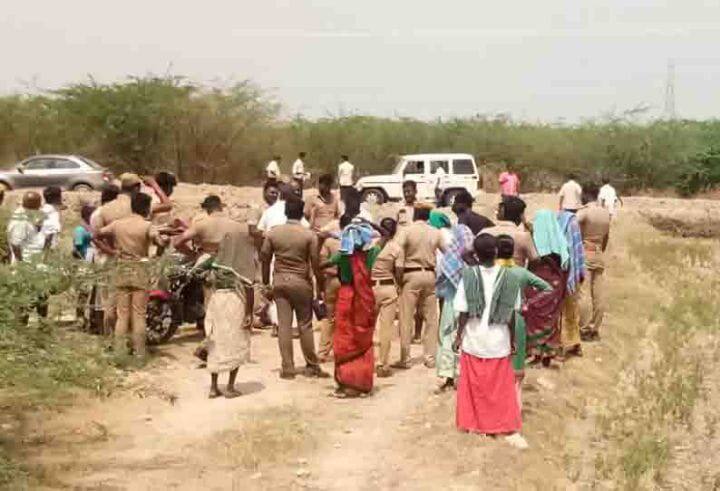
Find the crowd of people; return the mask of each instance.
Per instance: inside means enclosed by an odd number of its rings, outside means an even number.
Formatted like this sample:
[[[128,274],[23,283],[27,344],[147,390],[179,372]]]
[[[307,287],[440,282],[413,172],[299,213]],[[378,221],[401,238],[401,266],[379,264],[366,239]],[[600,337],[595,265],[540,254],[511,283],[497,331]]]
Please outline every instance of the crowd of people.
[[[513,446],[527,447],[521,434],[521,386],[526,366],[546,367],[582,354],[582,343],[600,339],[605,308],[603,276],[611,223],[619,198],[607,181],[601,190],[593,184],[582,187],[572,175],[558,192],[558,210],[540,209],[528,221],[517,174],[509,169],[500,178],[502,193],[493,219],[474,212],[472,194],[460,192],[447,212],[417,200],[417,184],[411,180],[403,181],[403,199],[399,206],[376,217],[365,208],[354,185],[355,170],[344,155],[336,173],[317,176],[317,193],[305,192],[304,152],[299,154],[286,181],[282,175],[278,156],[266,168],[262,205],[251,209],[244,224],[223,213],[224,204],[218,195],[208,195],[200,205],[203,212],[188,223],[173,216],[172,192],[178,181],[166,172],[145,180],[134,174],[120,175],[119,186],[108,185],[102,192],[99,206],[82,205],[82,222],[73,232],[73,253],[78,259],[111,267],[110,281],[97,291],[104,311],[104,332],[115,335],[114,349],[145,357],[145,322],[149,287],[148,259],[170,248],[196,256],[196,267],[204,273],[205,339],[199,352],[211,375],[210,398],[240,396],[234,384],[240,367],[249,358],[250,329],[271,327],[278,340],[281,379],[331,376],[322,367],[332,361],[337,399],[371,395],[375,377],[391,377],[398,371],[413,369],[416,361],[438,375],[437,394],[457,390],[457,426],[462,431],[505,436]],[[62,193],[52,186],[42,193],[26,192],[7,226],[12,262],[37,260],[42,251],[58,246]],[[298,337],[305,365],[299,370],[295,368],[294,339]],[[411,358],[413,341],[422,344],[422,359]],[[218,381],[220,373],[229,373],[228,385],[221,391]],[[315,346],[313,318],[319,322],[319,345]]]

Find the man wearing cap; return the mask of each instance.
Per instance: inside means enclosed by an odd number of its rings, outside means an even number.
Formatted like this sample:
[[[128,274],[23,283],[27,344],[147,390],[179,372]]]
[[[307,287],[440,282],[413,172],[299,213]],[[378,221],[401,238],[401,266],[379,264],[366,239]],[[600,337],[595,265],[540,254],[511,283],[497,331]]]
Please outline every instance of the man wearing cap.
[[[126,351],[126,335],[131,334],[134,355],[140,359],[145,358],[146,322],[149,280],[147,265],[150,245],[154,243],[161,247],[167,245],[167,239],[159,235],[149,220],[151,212],[151,196],[138,192],[131,196],[131,215],[114,221],[95,232],[97,237],[113,237],[118,253],[114,278],[114,285],[116,290],[117,318],[115,329],[116,349],[120,354]]]
[[[421,311],[426,326],[423,338],[423,348],[426,367],[431,368],[435,367],[435,357],[438,339],[438,310],[435,292],[435,280],[436,252],[445,250],[443,236],[439,230],[430,226],[428,222],[431,205],[419,204],[414,208],[413,223],[399,230],[396,239],[399,249],[396,265],[397,275],[402,280],[399,308],[399,318],[401,341],[401,354],[399,362],[391,365],[395,368],[409,368],[410,348],[414,328],[416,311]]]
[[[285,201],[286,223],[274,227],[266,232],[262,249],[263,283],[269,286],[270,278],[271,262],[274,258],[274,267],[271,293],[277,305],[278,317],[278,340],[282,363],[280,377],[284,379],[292,379],[296,376],[293,355],[292,318],[296,315],[300,333],[300,342],[306,364],[304,374],[311,377],[321,377],[328,376],[320,369],[318,358],[315,351],[312,324],[313,276],[321,283],[323,279],[319,277],[318,244],[317,236],[301,224],[303,213],[303,202],[295,197]]]
[[[120,193],[116,199],[100,207],[93,219],[92,227],[97,230],[112,223],[114,221],[132,215],[131,204],[131,196],[140,191],[142,185],[142,181],[138,175],[133,173],[123,173],[120,177],[121,186],[120,187]]]
[[[116,198],[104,204],[92,215],[90,224],[92,229],[97,231],[111,224],[115,221],[132,215],[131,202],[131,196],[139,192],[142,182],[138,175],[133,173],[123,173],[119,178],[121,183],[120,192]],[[116,297],[114,289],[110,281],[106,281],[107,286],[103,287],[100,295],[102,300],[104,332],[108,334],[112,332],[117,322],[116,303]],[[101,250],[108,251],[114,250],[114,236],[109,236],[94,238]]]

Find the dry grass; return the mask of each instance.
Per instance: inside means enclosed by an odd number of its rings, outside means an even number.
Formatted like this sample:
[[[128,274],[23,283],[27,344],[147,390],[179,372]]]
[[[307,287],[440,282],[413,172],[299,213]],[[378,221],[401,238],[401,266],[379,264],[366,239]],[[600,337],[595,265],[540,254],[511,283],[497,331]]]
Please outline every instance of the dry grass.
[[[615,388],[607,410],[599,419],[598,437],[602,449],[595,454],[596,479],[600,481],[612,480],[627,489],[652,488],[664,484],[667,467],[677,441],[684,433],[676,430],[689,424],[701,390],[703,352],[698,346],[698,333],[708,330],[716,334],[720,309],[714,302],[708,302],[709,295],[718,290],[718,282],[712,273],[716,265],[711,243],[656,236],[639,233],[637,238],[628,241],[630,257],[647,275],[635,284],[644,284],[655,299],[654,305],[637,319],[648,324],[634,363],[620,373],[620,381]]]
[[[312,435],[310,425],[297,408],[288,406],[258,413],[252,413],[243,417],[240,429],[226,431],[216,436],[207,451],[215,455],[220,465],[224,465],[234,468],[240,468],[250,471],[258,471],[263,465],[283,463],[294,456],[298,457],[302,451],[310,451],[314,447],[315,441]]]

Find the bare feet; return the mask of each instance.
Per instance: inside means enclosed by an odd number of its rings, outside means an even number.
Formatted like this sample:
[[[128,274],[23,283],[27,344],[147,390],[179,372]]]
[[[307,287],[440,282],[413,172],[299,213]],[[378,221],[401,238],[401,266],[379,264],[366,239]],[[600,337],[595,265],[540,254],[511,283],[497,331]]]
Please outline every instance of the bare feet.
[[[234,388],[235,387],[228,387],[225,392],[224,396],[226,397],[224,398],[230,399],[242,396],[242,393]]]

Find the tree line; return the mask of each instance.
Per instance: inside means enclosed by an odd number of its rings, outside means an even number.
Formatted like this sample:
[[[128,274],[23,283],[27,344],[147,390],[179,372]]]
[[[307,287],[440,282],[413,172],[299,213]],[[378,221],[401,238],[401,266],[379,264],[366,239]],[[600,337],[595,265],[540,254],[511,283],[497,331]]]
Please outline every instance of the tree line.
[[[298,151],[308,152],[308,169],[314,173],[333,170],[341,154],[347,154],[362,173],[388,173],[397,155],[426,152],[469,152],[494,171],[503,163],[512,163],[524,176],[524,190],[548,190],[571,171],[586,181],[609,177],[624,191],[673,189],[687,196],[714,187],[720,180],[720,121],[666,120],[641,121],[631,114],[571,124],[517,122],[506,116],[478,116],[427,121],[410,118],[388,118],[354,115],[309,119],[302,116],[283,117],[282,106],[259,87],[248,81],[221,88],[198,84],[184,78],[146,76],[106,84],[89,81],[70,84],[58,90],[29,94],[11,94],[0,97],[0,159],[7,164],[37,153],[75,153],[87,156],[118,172],[130,169],[145,173],[161,169],[175,171],[182,181],[245,184],[260,183],[265,163],[276,153],[285,156],[285,172]]]

